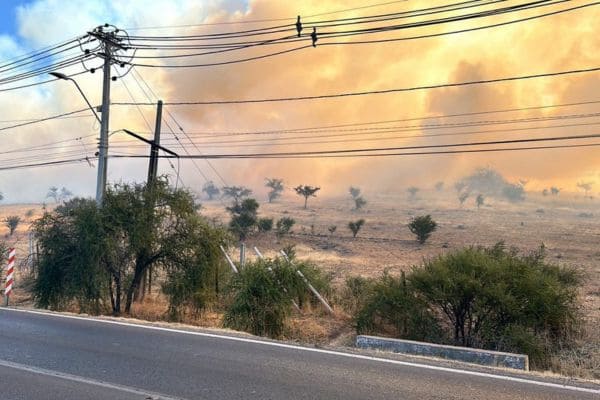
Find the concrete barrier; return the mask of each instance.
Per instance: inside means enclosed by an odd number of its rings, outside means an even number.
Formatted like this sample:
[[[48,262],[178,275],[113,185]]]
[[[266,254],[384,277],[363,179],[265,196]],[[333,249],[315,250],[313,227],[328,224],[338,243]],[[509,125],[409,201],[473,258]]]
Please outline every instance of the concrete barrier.
[[[500,352],[469,348],[434,344],[414,341],[395,339],[363,335],[358,335],[356,339],[356,346],[362,348],[377,349],[400,353],[415,355],[435,357],[483,365],[509,368],[529,371],[529,361],[527,355]]]

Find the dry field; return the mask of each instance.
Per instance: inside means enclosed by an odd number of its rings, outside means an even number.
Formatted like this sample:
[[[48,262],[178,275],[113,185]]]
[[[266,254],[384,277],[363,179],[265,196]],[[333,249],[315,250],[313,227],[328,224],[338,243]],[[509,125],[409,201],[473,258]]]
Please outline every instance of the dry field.
[[[290,195],[272,204],[260,203],[259,216],[277,219],[285,215],[296,220],[292,234],[278,242],[273,233],[257,235],[247,241],[249,257],[253,255],[251,248],[256,245],[264,255],[273,256],[286,244],[295,244],[298,257],[315,261],[334,276],[334,282],[341,283],[348,275],[377,276],[387,269],[393,274],[408,269],[427,258],[470,245],[490,246],[500,241],[523,252],[535,251],[543,243],[546,248],[548,261],[575,266],[585,273],[585,287],[582,294],[586,316],[600,318],[600,201],[587,199],[577,196],[548,197],[530,195],[525,202],[515,204],[486,198],[486,205],[477,210],[473,198],[469,198],[461,209],[453,191],[440,193],[431,191],[419,194],[417,200],[409,201],[406,195],[365,195],[368,203],[364,210],[354,211],[350,196],[335,198],[309,198],[307,211],[303,209],[303,198]],[[406,226],[412,216],[430,214],[439,226],[425,245],[419,245]],[[211,218],[228,220],[222,201],[204,202],[202,213]],[[354,239],[347,226],[349,221],[365,218],[366,223]],[[332,236],[327,228],[333,225],[338,227]]]

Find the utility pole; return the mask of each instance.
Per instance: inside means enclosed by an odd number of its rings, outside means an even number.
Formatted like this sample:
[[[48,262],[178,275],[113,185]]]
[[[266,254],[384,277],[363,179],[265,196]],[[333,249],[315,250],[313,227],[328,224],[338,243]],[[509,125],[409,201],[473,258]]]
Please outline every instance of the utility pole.
[[[148,174],[147,183],[149,186],[154,183],[157,177],[158,155],[159,148],[160,144],[161,126],[162,118],[162,109],[163,103],[160,99],[157,104],[157,109],[155,126],[154,139],[151,146]]]
[[[119,39],[116,36],[118,29],[107,24],[100,26],[88,33],[100,41],[102,45],[102,53],[97,54],[104,58],[103,73],[103,88],[101,112],[101,118],[100,135],[98,157],[98,166],[96,196],[96,201],[98,205],[102,204],[106,187],[107,175],[108,140],[109,122],[110,100],[111,66],[113,62],[113,49],[127,50],[119,43]],[[115,30],[106,30],[111,27]],[[111,79],[116,81],[116,76]]]

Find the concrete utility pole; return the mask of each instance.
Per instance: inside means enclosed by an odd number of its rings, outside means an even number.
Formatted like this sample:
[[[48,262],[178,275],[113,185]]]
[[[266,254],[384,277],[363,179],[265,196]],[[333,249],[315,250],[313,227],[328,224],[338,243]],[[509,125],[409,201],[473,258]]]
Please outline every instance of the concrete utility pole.
[[[101,112],[101,121],[98,160],[98,166],[96,196],[96,201],[98,205],[102,204],[103,199],[106,187],[107,174],[108,140],[109,123],[110,101],[111,66],[113,62],[113,49],[127,50],[124,46],[119,43],[119,39],[115,36],[119,29],[110,25],[106,24],[87,33],[100,41],[102,46],[102,52],[97,54],[104,58],[103,73],[103,88]],[[116,76],[111,79],[116,81]],[[114,30],[106,30],[109,29],[114,28]]]
[[[157,108],[156,121],[155,126],[154,139],[151,145],[150,158],[149,164],[147,184],[149,185],[155,181],[157,177],[158,155],[159,148],[160,144],[161,126],[162,118],[162,109],[163,103],[160,99],[157,104]]]

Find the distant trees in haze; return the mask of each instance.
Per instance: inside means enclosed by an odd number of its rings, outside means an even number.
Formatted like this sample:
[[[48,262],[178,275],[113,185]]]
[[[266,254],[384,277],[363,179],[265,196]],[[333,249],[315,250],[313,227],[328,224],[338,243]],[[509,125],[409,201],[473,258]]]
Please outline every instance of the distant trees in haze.
[[[252,195],[252,190],[246,187],[242,186],[224,186],[222,189],[223,196],[231,198],[235,204],[238,204],[242,199],[247,198],[251,193]]]
[[[361,189],[357,187],[352,187],[352,185],[349,189],[349,192],[354,202],[355,206],[355,210],[359,210],[367,204],[367,202],[361,195]]]
[[[268,202],[271,203],[275,200],[280,197],[284,190],[283,179],[275,178],[266,178],[265,186],[271,189],[268,193]]]
[[[294,188],[294,189],[298,195],[303,196],[305,200],[304,203],[304,209],[308,208],[307,207],[307,201],[309,197],[316,197],[316,192],[320,190],[320,187],[315,187],[307,185],[300,185]]]
[[[212,182],[214,181],[208,181],[203,185],[202,192],[206,193],[207,197],[208,196],[209,200],[213,200],[215,196],[219,196],[220,192],[219,188]]]
[[[61,203],[69,200],[73,195],[73,193],[65,187],[63,187],[59,190],[57,186],[51,186],[48,191],[46,198],[51,198],[56,203]]]

